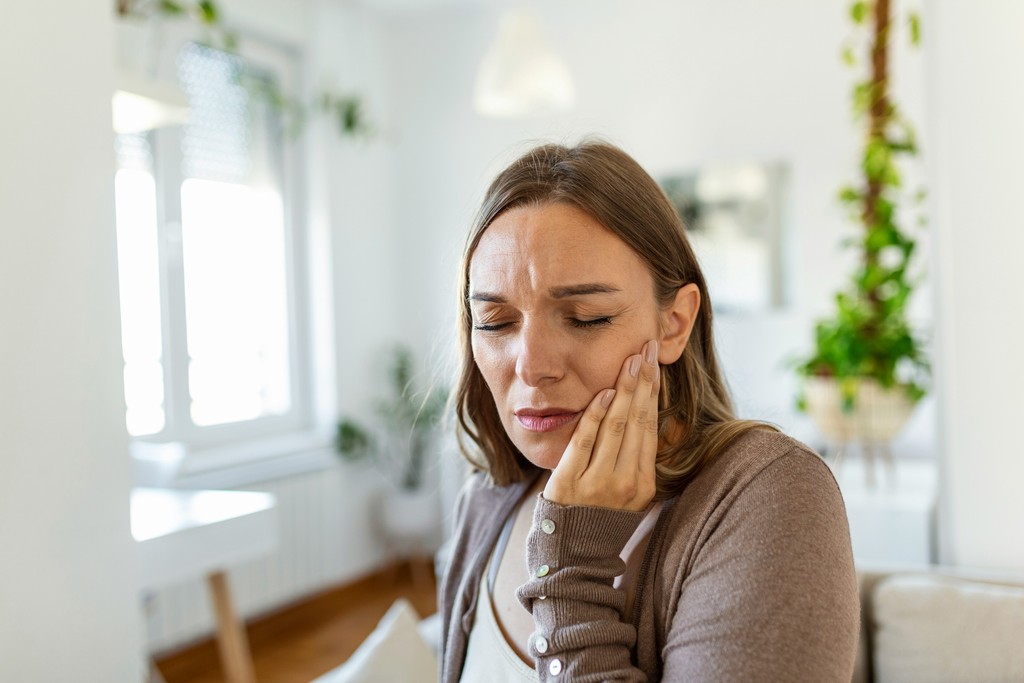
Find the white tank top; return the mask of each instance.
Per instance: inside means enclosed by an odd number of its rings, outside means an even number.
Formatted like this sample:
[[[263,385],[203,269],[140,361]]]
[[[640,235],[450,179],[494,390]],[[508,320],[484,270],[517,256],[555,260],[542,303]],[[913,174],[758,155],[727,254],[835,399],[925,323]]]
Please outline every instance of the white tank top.
[[[470,633],[461,679],[464,683],[537,683],[539,677],[534,668],[524,662],[508,643],[498,624],[494,613],[487,581],[485,577],[481,579],[475,611],[475,621]]]

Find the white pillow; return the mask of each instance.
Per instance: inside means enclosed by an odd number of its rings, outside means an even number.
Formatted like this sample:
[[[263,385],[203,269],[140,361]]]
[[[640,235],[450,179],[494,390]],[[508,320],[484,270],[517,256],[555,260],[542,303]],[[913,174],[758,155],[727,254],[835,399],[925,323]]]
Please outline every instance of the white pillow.
[[[316,679],[313,683],[436,683],[438,676],[438,661],[436,655],[421,637],[417,627],[419,619],[414,609],[406,599],[399,598],[389,609],[377,626],[345,664]]]
[[[1000,586],[930,575],[896,575],[879,582],[873,596],[875,622],[874,649],[875,680],[879,683],[992,683],[1024,680],[1024,587]]]
[[[430,648],[437,655],[440,649],[441,627],[440,614],[436,612],[435,613],[421,620],[417,625],[418,631],[422,639]]]

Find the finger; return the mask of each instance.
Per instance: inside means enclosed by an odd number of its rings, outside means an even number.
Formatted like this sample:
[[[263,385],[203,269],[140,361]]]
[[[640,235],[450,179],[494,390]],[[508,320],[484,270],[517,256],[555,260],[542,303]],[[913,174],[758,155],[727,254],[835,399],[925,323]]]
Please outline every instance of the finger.
[[[648,491],[654,491],[656,486],[656,461],[660,437],[659,432],[659,419],[661,372],[660,367],[656,367],[655,378],[652,388],[651,397],[651,403],[652,419],[648,421],[648,426],[646,430],[638,462],[638,469],[642,490],[646,484]]]
[[[552,480],[557,476],[561,478],[567,476],[575,481],[587,468],[591,461],[599,429],[616,393],[615,389],[607,389],[598,393],[585,410],[561,458],[552,475]]]
[[[589,472],[611,474],[615,469],[629,413],[630,407],[636,393],[642,358],[639,354],[626,358],[620,369],[620,373],[616,381],[616,394],[598,432],[593,456],[590,461]]]
[[[635,394],[631,403],[616,467],[616,474],[623,478],[624,482],[635,481],[638,477],[641,455],[644,450],[645,441],[652,422],[657,427],[657,400],[652,398],[655,384],[658,380],[657,352],[658,346],[654,339],[644,345],[641,356],[643,360],[639,372]]]

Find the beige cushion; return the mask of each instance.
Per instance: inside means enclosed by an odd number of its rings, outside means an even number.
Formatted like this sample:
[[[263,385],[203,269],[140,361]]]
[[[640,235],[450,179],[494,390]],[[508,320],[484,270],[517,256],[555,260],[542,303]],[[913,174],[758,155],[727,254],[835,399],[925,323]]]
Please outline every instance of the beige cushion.
[[[874,658],[876,683],[992,683],[1024,680],[1024,588],[992,585],[928,575],[895,575],[880,582],[874,590]]]
[[[411,604],[406,599],[399,599],[392,605],[374,630],[344,665],[316,679],[315,683],[436,683],[438,675],[438,661],[433,651],[424,641],[417,628],[419,619]]]

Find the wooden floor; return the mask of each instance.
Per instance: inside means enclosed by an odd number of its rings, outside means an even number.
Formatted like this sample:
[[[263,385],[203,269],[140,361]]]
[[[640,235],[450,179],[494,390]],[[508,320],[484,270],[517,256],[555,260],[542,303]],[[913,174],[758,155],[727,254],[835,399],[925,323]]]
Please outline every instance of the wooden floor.
[[[432,566],[425,562],[394,567],[339,588],[325,592],[301,603],[261,618],[248,625],[248,635],[254,661],[256,678],[261,683],[306,683],[344,662],[371,631],[396,598],[406,596],[422,617],[436,612],[436,589]],[[211,640],[158,659],[156,663],[166,683],[224,683],[215,643]]]

